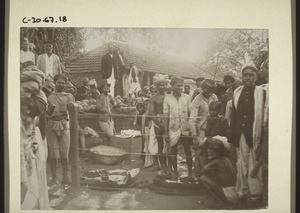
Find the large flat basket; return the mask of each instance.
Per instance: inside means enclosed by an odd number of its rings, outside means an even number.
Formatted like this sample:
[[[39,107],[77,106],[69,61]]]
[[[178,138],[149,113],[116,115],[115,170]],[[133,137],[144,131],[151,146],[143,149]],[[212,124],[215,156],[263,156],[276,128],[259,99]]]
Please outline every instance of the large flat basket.
[[[115,164],[123,160],[125,156],[127,153],[126,151],[120,148],[102,145],[98,145],[100,146],[93,147],[90,151],[91,152],[94,159],[101,163],[109,165],[111,164]]]

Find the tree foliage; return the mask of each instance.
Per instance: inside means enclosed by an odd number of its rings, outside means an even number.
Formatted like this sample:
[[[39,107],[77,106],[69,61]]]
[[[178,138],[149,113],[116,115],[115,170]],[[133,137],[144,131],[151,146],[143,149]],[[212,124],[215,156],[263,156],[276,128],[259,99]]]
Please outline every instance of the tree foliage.
[[[64,65],[68,64],[71,60],[77,57],[82,54],[82,49],[84,48],[84,44],[85,40],[83,28],[21,28],[21,34],[20,39],[27,37],[31,43],[32,43],[36,46],[35,53],[38,55],[44,53],[44,47],[43,45],[45,41],[51,41],[53,44],[53,52],[59,56],[62,63]]]
[[[39,54],[43,53],[43,44],[45,40],[49,40],[53,42],[53,50],[55,54],[59,55],[63,64],[65,65],[82,54],[85,47],[85,42],[90,39],[99,39],[102,41],[116,41],[125,42],[131,44],[136,44],[141,47],[156,51],[163,51],[176,54],[182,54],[188,57],[190,52],[197,56],[195,63],[203,69],[214,74],[220,78],[226,74],[231,73],[238,76],[242,66],[250,61],[254,61],[257,65],[267,56],[261,57],[261,51],[268,48],[268,30],[258,30],[240,29],[236,30],[204,29],[178,29],[156,28],[21,28],[21,38],[28,37],[29,41],[36,46],[35,52]]]
[[[263,51],[265,53],[268,49],[268,34],[267,30],[221,30],[218,34],[211,42],[206,52],[205,57],[201,60],[199,60],[199,64],[202,68],[207,70],[213,73],[217,76],[223,76],[230,73],[237,76],[241,75],[240,70],[244,64],[253,63],[259,66],[261,62],[261,56]]]

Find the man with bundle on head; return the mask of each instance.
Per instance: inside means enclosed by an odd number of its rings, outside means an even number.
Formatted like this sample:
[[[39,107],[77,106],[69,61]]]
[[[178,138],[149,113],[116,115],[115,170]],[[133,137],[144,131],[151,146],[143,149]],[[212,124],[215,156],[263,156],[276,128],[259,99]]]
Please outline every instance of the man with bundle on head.
[[[179,141],[183,145],[187,163],[188,169],[188,175],[192,177],[192,164],[191,145],[191,141],[189,137],[189,122],[188,124],[189,111],[191,103],[190,98],[187,94],[183,93],[183,87],[184,79],[178,76],[173,76],[170,83],[172,87],[172,93],[166,96],[164,100],[163,106],[163,110],[165,117],[165,123],[164,121],[165,129],[165,139],[167,143],[169,143],[171,151],[169,152],[170,156],[167,161],[171,163],[172,171],[172,179],[177,180],[179,174],[177,168],[177,161],[178,145]]]
[[[45,73],[45,77],[47,78],[51,77],[52,79],[55,75],[60,74],[62,74],[61,64],[60,61],[59,56],[53,53],[53,44],[49,41],[45,41],[44,45],[45,53],[38,56],[37,59],[37,68],[41,70]]]
[[[217,96],[213,93],[216,88],[216,85],[214,81],[210,79],[204,79],[201,85],[202,91],[202,92],[196,96],[191,105],[191,112],[189,121],[191,133],[193,137],[194,143],[194,147],[197,151],[199,155],[199,164],[195,164],[199,166],[199,167],[194,169],[196,170],[194,171],[199,171],[205,164],[205,152],[201,147],[204,145],[205,141],[205,131],[207,122],[207,118],[209,114],[209,105],[213,102],[218,101],[218,100]]]
[[[49,148],[50,161],[50,165],[52,176],[52,182],[58,183],[56,172],[56,165],[58,159],[60,159],[62,164],[63,176],[62,183],[66,184],[70,184],[70,179],[68,175],[69,166],[68,165],[68,156],[70,144],[69,118],[67,107],[68,103],[75,101],[72,94],[63,92],[66,82],[67,84],[67,79],[63,74],[58,74],[54,76],[55,91],[48,97],[48,101],[51,105],[55,106],[50,115],[48,115],[47,132],[47,137]]]
[[[47,143],[42,137],[39,127],[36,126],[36,119],[46,111],[47,107],[47,99],[45,95],[41,90],[42,85],[44,82],[44,73],[34,66],[22,70],[21,75],[20,95],[21,99],[21,177],[21,209],[27,210],[40,209],[50,209],[47,185],[46,164],[48,152],[47,147]]]
[[[249,197],[250,204],[259,204],[261,200],[262,190],[263,188],[261,168],[258,169],[256,176],[250,176],[250,175],[258,160],[256,153],[258,149],[261,145],[264,132],[263,123],[265,119],[266,105],[266,93],[263,88],[255,85],[257,78],[257,68],[253,65],[245,65],[242,69],[242,76],[243,86],[239,87],[234,91],[233,98],[233,106],[231,118],[231,138],[230,142],[235,145],[237,154],[237,178],[236,189],[241,201],[241,205],[248,205],[247,201]]]
[[[89,98],[91,95],[91,91],[90,91],[91,89],[89,83],[89,78],[85,77],[82,80],[82,85],[77,88],[77,92],[76,99],[77,101],[81,101],[81,100]]]
[[[90,87],[91,98],[96,100],[97,98],[100,94],[100,92],[97,87],[97,83],[95,79],[90,79],[88,83]]]
[[[157,161],[160,165],[163,173],[166,173],[166,158],[163,154],[164,142],[163,138],[164,130],[163,116],[164,112],[163,110],[163,106],[165,95],[165,90],[168,83],[169,82],[165,79],[157,79],[154,83],[157,93],[153,96],[150,99],[149,112],[149,116],[152,121],[151,126],[150,128],[154,128],[156,137],[158,144],[158,150]],[[157,166],[159,166],[158,163]]]

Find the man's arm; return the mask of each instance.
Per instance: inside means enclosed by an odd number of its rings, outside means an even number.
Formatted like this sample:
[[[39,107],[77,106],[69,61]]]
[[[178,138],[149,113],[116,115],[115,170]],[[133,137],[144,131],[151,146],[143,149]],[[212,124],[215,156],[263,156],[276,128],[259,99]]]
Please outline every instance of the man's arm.
[[[112,106],[116,106],[117,104],[114,99],[111,95],[109,95],[110,103]]]
[[[101,70],[100,71],[102,79],[103,77],[103,73],[106,72],[107,62],[106,55],[104,55],[101,60]]]
[[[189,120],[190,128],[192,136],[196,136],[197,134],[196,128],[196,124],[198,113],[199,108],[200,106],[200,102],[198,97],[196,97],[191,104],[190,109],[190,116]]]
[[[163,104],[164,121],[164,127],[165,139],[167,143],[170,143],[169,134],[169,123],[170,113],[170,109],[169,105],[168,100],[169,99],[165,98]]]
[[[44,70],[42,68],[42,62],[43,58],[42,55],[39,55],[37,58],[37,64],[36,65],[38,69],[43,71],[44,73]]]
[[[99,96],[98,97],[96,103],[96,107],[97,111],[102,113],[111,114],[105,105],[101,96],[103,96],[101,95]]]
[[[218,161],[216,160],[214,160],[212,161],[207,164],[200,170],[199,175],[200,176],[201,176],[211,171],[214,171],[215,170],[217,165],[218,165]]]

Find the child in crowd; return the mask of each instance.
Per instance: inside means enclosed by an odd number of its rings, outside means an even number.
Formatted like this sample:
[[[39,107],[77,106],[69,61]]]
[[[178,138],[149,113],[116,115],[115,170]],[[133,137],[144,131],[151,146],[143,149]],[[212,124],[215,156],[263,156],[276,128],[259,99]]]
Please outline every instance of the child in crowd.
[[[210,114],[207,119],[207,124],[206,128],[205,133],[206,138],[208,138],[218,135],[228,138],[229,132],[229,126],[228,122],[226,118],[220,114],[222,109],[222,103],[218,101],[214,102],[212,102],[209,107],[209,114]],[[236,161],[236,155],[234,147],[230,147],[230,152],[226,153],[226,154],[234,165],[235,165]]]
[[[207,119],[207,123],[205,131],[205,137],[209,138],[218,135],[227,137],[228,135],[229,130],[229,126],[227,121],[225,117],[220,115],[221,109],[222,109],[222,105],[221,102],[217,101],[213,101],[209,106],[209,115]]]
[[[229,126],[227,121],[225,117],[220,115],[221,110],[222,106],[221,102],[217,101],[213,101],[209,106],[209,115],[206,120],[205,137],[208,139],[213,137],[217,135],[226,137],[227,138],[229,130]],[[199,165],[199,167],[200,167],[206,164],[208,160],[207,157],[207,143],[206,143],[201,146],[202,151],[196,150],[195,150],[198,162],[196,163],[195,167]],[[194,169],[197,171],[195,175],[198,175],[199,168]],[[227,153],[227,156],[229,156],[229,153]]]

